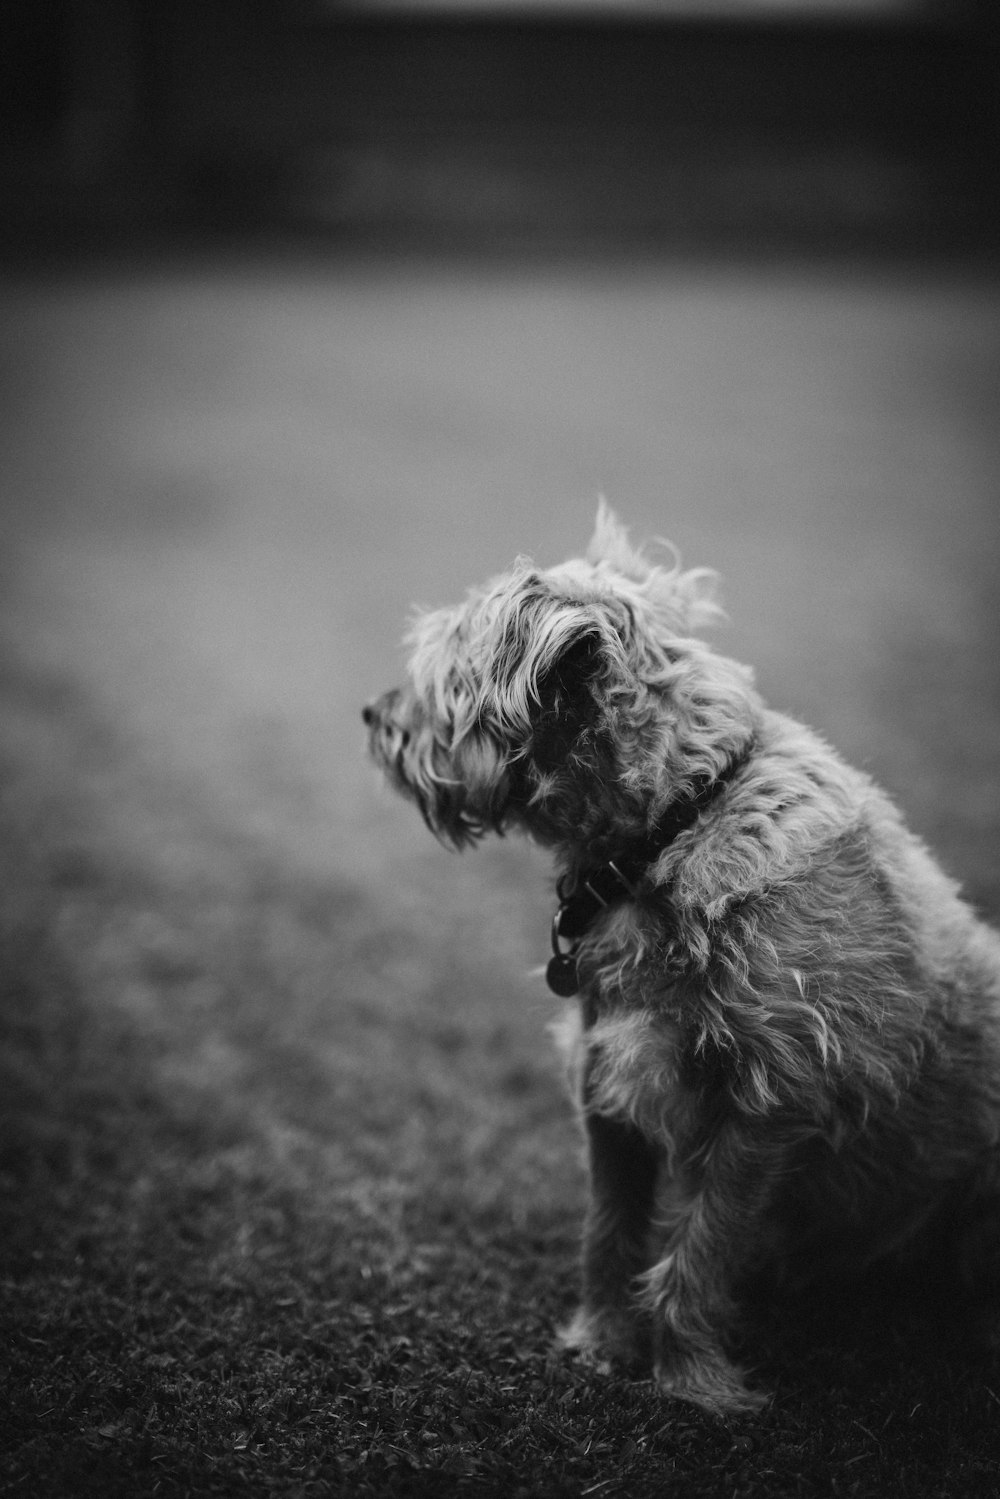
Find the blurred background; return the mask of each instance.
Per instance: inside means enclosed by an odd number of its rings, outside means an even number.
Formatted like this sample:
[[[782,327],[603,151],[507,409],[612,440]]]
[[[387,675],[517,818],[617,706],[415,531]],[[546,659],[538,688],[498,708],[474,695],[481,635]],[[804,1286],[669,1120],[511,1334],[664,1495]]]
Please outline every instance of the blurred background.
[[[381,794],[364,759],[357,708],[403,669],[398,643],[411,605],[447,601],[524,550],[550,563],[585,546],[600,491],[640,536],[668,534],[691,562],[719,567],[735,624],[720,646],[754,663],[771,700],[808,718],[908,797],[909,811],[929,834],[951,842],[977,893],[994,895],[998,421],[998,27],[994,7],[968,0],[413,0],[237,0],[156,5],[130,0],[3,0],[2,297],[4,642],[22,671],[69,679],[155,758],[323,868],[403,885],[402,848],[424,869],[437,856],[412,818]]]
[[[72,680],[166,766],[179,766],[235,812],[329,861],[390,881],[406,846],[422,868],[435,856],[412,819],[380,797],[363,757],[357,706],[403,670],[397,643],[412,603],[442,603],[525,549],[550,563],[585,546],[600,491],[640,535],[669,534],[692,562],[720,567],[736,624],[722,646],[756,664],[764,689],[906,791],[921,827],[956,844],[976,889],[994,893],[996,653],[999,98],[996,11],[974,0],[413,0],[180,0],[2,0],[3,346],[3,640],[24,669]]]
[[[3,0],[1,69],[6,233],[14,239],[44,231],[79,245],[81,237],[169,228],[296,228],[347,241],[573,248],[621,243],[699,247],[800,245],[919,250],[994,242],[998,123],[995,8],[985,0],[346,0],[185,0],[165,8],[140,0]]]
[[[396,644],[411,604],[446,600],[525,549],[551,562],[584,546],[600,490],[640,535],[668,533],[694,562],[719,566],[738,628],[723,646],[756,662],[766,690],[909,789],[931,831],[954,831],[939,790],[946,763],[983,882],[992,832],[982,826],[990,692],[997,498],[998,24],[993,6],[973,0],[358,0],[180,0],[3,0],[3,75],[3,533],[9,638],[133,702],[142,722],[233,789],[240,755],[270,764],[281,736],[306,757],[301,820],[318,843],[345,817],[361,864],[378,828],[411,826],[374,796],[355,723],[358,704],[402,669]]]

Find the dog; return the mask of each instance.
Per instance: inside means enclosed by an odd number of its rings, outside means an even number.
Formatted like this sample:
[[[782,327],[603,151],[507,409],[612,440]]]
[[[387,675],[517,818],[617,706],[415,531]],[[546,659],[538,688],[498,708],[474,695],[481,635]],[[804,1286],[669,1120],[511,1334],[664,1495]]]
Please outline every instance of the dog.
[[[705,645],[700,633],[719,618],[715,574],[638,547],[602,500],[587,555],[543,572],[526,557],[456,607],[418,615],[410,633],[409,681],[363,709],[374,759],[442,841],[461,849],[489,832],[520,829],[554,852],[559,872],[548,981],[574,1007],[561,1028],[584,1129],[591,1185],[582,1249],[582,1302],[561,1340],[590,1359],[649,1369],[662,1391],[722,1415],[755,1410],[766,1400],[734,1356],[742,1287],[761,1274],[790,1284],[946,1249],[956,1278],[1000,1272],[1000,935],[979,920],[882,791],[807,727],[764,706],[748,669]]]

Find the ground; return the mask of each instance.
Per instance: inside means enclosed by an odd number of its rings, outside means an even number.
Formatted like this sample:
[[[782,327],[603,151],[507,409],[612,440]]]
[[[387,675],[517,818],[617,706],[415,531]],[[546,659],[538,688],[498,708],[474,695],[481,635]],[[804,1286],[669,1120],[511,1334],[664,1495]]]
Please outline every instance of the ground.
[[[572,1309],[582,1184],[575,1128],[545,1031],[554,1005],[541,979],[553,896],[545,858],[514,840],[458,856],[437,847],[410,809],[383,790],[365,759],[360,705],[400,676],[400,636],[411,604],[448,602],[525,550],[550,564],[585,546],[600,491],[640,536],[668,535],[690,562],[719,568],[731,619],[717,643],[754,666],[769,701],[807,719],[886,784],[984,913],[1000,916],[997,785],[1000,294],[989,276],[938,269],[692,265],[657,260],[516,264],[201,253],[8,277],[3,287],[0,561],[0,1113],[2,1472],[11,1492],[58,1494],[630,1494],[995,1494],[1000,1487],[1000,1366],[947,1299],[878,1284],[758,1317],[750,1359],[776,1398],[758,1420],[725,1425],[551,1351],[552,1330]]]

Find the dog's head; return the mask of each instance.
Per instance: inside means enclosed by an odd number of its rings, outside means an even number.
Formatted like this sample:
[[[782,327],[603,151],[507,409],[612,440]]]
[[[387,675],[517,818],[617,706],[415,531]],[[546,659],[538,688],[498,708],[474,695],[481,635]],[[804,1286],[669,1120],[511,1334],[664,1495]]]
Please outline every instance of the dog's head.
[[[717,774],[745,738],[752,694],[747,672],[697,641],[696,633],[722,614],[714,599],[715,575],[705,570],[682,571],[674,553],[661,565],[630,545],[626,531],[602,501],[587,555],[544,572],[522,557],[508,573],[471,592],[459,607],[421,614],[410,629],[410,681],[364,708],[373,755],[396,787],[415,801],[434,834],[459,847],[490,831],[518,825],[550,844],[598,843],[646,833],[668,803],[703,776]]]

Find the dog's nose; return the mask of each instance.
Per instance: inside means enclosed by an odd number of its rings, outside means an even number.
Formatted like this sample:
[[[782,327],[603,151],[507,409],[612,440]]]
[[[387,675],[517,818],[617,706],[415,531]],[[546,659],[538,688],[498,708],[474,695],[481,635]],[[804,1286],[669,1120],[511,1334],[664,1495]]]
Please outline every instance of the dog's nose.
[[[362,711],[362,718],[365,725],[371,727],[374,723],[376,719],[376,711],[373,704],[364,704]]]

